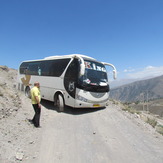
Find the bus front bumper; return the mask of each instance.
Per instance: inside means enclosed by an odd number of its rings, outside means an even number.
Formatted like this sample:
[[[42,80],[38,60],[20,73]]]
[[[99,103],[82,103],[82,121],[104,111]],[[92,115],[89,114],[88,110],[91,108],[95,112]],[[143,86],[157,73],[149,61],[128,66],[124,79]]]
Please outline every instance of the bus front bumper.
[[[90,102],[92,103],[88,102],[85,102],[80,100],[76,100],[74,107],[77,108],[102,108],[107,106],[108,104],[107,100],[108,101],[107,99],[104,103],[104,101],[102,102]]]

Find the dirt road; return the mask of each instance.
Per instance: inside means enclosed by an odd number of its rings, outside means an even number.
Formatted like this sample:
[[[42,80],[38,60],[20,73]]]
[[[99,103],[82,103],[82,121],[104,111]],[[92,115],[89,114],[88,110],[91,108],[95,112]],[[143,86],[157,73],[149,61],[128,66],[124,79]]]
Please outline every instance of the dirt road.
[[[53,103],[42,101],[41,124],[42,128],[36,128],[28,121],[33,118],[34,112],[30,100],[25,97],[24,93],[18,91],[13,85],[16,81],[17,70],[11,70],[4,66],[0,66],[0,114],[0,163],[21,163],[19,162],[28,163],[163,163],[163,136],[159,135],[151,126],[141,120],[140,118],[125,112],[120,109],[120,105],[115,105],[111,104],[105,109],[98,110],[90,109],[75,109],[67,108],[65,113],[59,113],[53,110]]]
[[[163,163],[163,140],[162,136],[154,132],[152,128],[143,122],[139,119],[128,117],[118,108],[114,105],[110,105],[105,109],[100,110],[84,109],[79,109],[75,110],[68,108],[65,113],[58,113],[52,109],[51,111],[52,105],[49,103],[45,103],[42,115],[46,114],[46,123],[44,123],[41,129],[42,131],[42,137],[40,142],[40,146],[38,150],[39,154],[36,163],[46,163],[44,162],[52,163],[132,163]]]

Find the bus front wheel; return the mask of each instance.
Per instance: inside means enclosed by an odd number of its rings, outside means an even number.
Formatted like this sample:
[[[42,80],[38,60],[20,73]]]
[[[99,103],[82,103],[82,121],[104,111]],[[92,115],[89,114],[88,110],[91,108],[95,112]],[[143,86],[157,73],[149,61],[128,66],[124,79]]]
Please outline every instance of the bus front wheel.
[[[57,106],[57,111],[59,112],[63,112],[64,110],[64,100],[62,95],[60,93],[57,98],[56,104]]]

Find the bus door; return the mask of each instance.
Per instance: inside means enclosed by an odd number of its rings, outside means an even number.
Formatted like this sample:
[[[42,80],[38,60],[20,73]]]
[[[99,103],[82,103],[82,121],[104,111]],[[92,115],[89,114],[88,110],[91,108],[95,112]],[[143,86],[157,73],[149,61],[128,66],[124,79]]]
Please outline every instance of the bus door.
[[[76,88],[77,83],[78,79],[79,71],[79,64],[78,59],[73,59],[66,71],[64,78],[64,85],[66,92],[65,103],[66,105],[74,107],[75,98]]]

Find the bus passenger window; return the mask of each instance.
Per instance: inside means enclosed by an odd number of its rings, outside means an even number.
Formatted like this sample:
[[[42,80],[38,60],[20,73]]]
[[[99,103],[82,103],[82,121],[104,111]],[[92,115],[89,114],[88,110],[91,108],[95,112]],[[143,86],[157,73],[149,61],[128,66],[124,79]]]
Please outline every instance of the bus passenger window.
[[[41,76],[41,69],[42,68],[38,67],[38,75]]]

